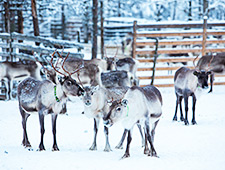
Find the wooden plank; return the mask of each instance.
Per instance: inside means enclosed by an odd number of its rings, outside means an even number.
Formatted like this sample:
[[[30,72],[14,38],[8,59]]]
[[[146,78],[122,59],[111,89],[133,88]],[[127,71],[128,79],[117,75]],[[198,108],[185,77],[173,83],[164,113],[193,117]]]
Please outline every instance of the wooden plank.
[[[171,70],[176,70],[180,68],[180,66],[177,66],[173,67],[156,67],[156,70],[160,71]],[[152,68],[138,68],[137,71],[151,71],[154,69]],[[192,69],[195,67],[191,66],[189,67],[187,67]]]
[[[160,37],[175,36],[202,36],[203,34],[203,32],[201,31],[194,31],[196,32],[192,31],[193,32],[189,31],[182,31],[178,32],[159,32],[143,33],[137,33],[137,37]],[[207,35],[225,35],[225,31],[209,31],[208,30]]]
[[[174,75],[163,75],[159,76],[155,76],[155,79],[173,79],[174,77]],[[143,80],[152,79],[152,76],[138,76],[139,81],[140,80]],[[215,75],[215,77],[225,77],[225,75]]]
[[[140,28],[202,28],[203,26],[203,24],[198,22],[194,23],[194,22],[185,23],[181,23],[179,24],[171,22],[172,23],[167,24],[163,24],[159,23],[155,24],[138,24],[137,27]],[[209,22],[207,25],[209,26],[207,27],[218,26],[225,26],[225,23],[223,22],[218,23],[217,21],[217,23],[213,22]]]
[[[185,62],[192,61],[196,58],[194,57],[181,57],[171,58],[167,57],[169,58],[159,58],[158,57],[157,62]],[[152,58],[148,59],[139,59],[137,60],[141,63],[152,62],[155,60]],[[198,58],[195,60],[197,61],[200,59]]]
[[[174,84],[154,84],[154,86],[159,87],[174,87]],[[215,82],[212,84],[217,85],[225,85],[225,82]],[[140,85],[140,87],[143,87],[149,85],[147,84],[144,84]]]
[[[160,41],[159,39],[159,44],[157,45],[161,46],[174,45],[180,46],[181,45],[202,45],[202,40],[176,40]],[[135,45],[140,46],[155,46],[155,42],[143,42],[145,41],[141,42],[140,41],[135,43],[137,44]],[[225,43],[225,40],[208,40],[207,39],[206,44],[221,44]]]
[[[180,49],[172,48],[170,49],[158,49],[158,54],[174,54],[187,53],[191,52],[192,53],[200,53],[201,51],[201,49]],[[138,55],[143,55],[148,54],[153,55],[155,51],[153,49],[151,50],[137,50],[136,53]],[[224,49],[225,51],[225,48]]]
[[[174,77],[173,75],[166,75],[162,76],[155,76],[155,79],[170,79]],[[139,76],[137,77],[141,80],[152,79],[152,76]]]
[[[154,86],[159,87],[173,87],[175,85],[173,84],[154,84]],[[140,87],[143,87],[148,85],[150,84],[146,84],[144,85],[140,85]]]
[[[189,53],[201,53],[201,50],[203,49],[159,49],[158,52],[158,54],[174,54]],[[148,54],[153,55],[155,51],[153,50],[155,49],[149,50],[140,50],[140,49],[136,51],[136,54],[139,55],[143,55]],[[206,51],[205,49],[206,53],[217,52],[225,52],[225,48],[215,48],[211,49],[206,49]]]

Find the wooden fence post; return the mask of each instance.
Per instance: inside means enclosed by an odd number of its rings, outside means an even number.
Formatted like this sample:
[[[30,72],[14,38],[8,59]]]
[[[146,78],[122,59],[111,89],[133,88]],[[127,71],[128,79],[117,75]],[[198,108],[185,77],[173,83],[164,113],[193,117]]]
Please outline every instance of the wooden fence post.
[[[202,55],[203,57],[206,53],[206,46],[207,32],[207,16],[204,16],[203,20],[204,18],[203,27],[203,33],[202,38],[203,36],[202,43]]]
[[[100,3],[100,10],[101,24],[101,58],[104,58],[104,18],[103,11],[104,5],[102,0]]]
[[[136,37],[137,31],[136,33],[137,25],[137,21],[134,21],[133,26],[133,38],[132,51],[132,57],[135,58],[136,58]]]

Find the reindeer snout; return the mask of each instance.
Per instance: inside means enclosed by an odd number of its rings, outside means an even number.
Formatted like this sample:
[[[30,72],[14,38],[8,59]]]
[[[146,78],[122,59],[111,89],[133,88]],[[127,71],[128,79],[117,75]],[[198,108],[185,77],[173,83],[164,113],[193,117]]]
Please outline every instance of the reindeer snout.
[[[88,99],[85,103],[86,106],[90,106],[91,104],[91,103]]]
[[[107,120],[103,120],[104,125],[107,127],[111,127],[112,125],[111,121],[109,119]]]

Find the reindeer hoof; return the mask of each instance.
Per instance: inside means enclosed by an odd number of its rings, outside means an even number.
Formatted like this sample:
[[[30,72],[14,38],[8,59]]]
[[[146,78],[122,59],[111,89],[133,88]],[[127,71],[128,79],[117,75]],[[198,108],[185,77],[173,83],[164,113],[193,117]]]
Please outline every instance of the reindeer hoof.
[[[45,149],[44,145],[39,145],[39,149],[36,150],[38,151],[45,151]]]
[[[130,154],[126,153],[122,156],[121,160],[122,159],[124,159],[130,157]]]
[[[184,120],[185,125],[189,125],[189,124],[188,120]]]
[[[144,152],[144,154],[150,156],[150,150],[149,149],[145,149]]]
[[[92,151],[97,150],[97,146],[93,146],[93,145],[88,149]]]
[[[59,151],[59,150],[58,146],[53,146],[52,149],[52,151]]]
[[[149,152],[148,156],[155,157],[159,158],[156,152],[157,151],[151,151],[153,152]]]
[[[119,149],[123,149],[123,146],[122,145],[118,145],[114,148]]]
[[[111,148],[105,148],[104,150],[105,152],[109,152],[112,151]]]
[[[45,151],[45,147],[44,149],[39,149],[41,148],[37,149],[37,151]]]
[[[175,117],[174,116],[173,121],[177,121],[177,117]]]
[[[194,120],[192,120],[192,125],[194,125],[198,123]]]
[[[182,117],[179,118],[181,119],[179,120],[184,121],[184,118]]]

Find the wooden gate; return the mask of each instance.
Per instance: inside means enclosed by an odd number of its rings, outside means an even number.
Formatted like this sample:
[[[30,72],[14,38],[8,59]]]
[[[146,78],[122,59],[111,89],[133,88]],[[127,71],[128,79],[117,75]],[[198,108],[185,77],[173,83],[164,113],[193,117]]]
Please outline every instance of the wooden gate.
[[[225,22],[215,23],[208,23],[206,18],[203,23],[197,22],[192,22],[176,24],[162,24],[138,25],[136,21],[134,21],[133,26],[133,44],[132,57],[137,59],[140,63],[137,74],[140,80],[140,85],[144,86],[150,83],[156,86],[161,87],[173,87],[173,77],[175,70],[184,65],[180,64],[173,64],[180,62],[187,63],[187,67],[194,68],[193,61],[195,58],[201,54],[204,55],[210,53],[225,52],[225,41],[223,36],[225,35],[225,30],[222,30],[221,27],[225,28]],[[214,85],[225,85],[225,75],[217,75]],[[181,55],[189,55],[184,57]]]

